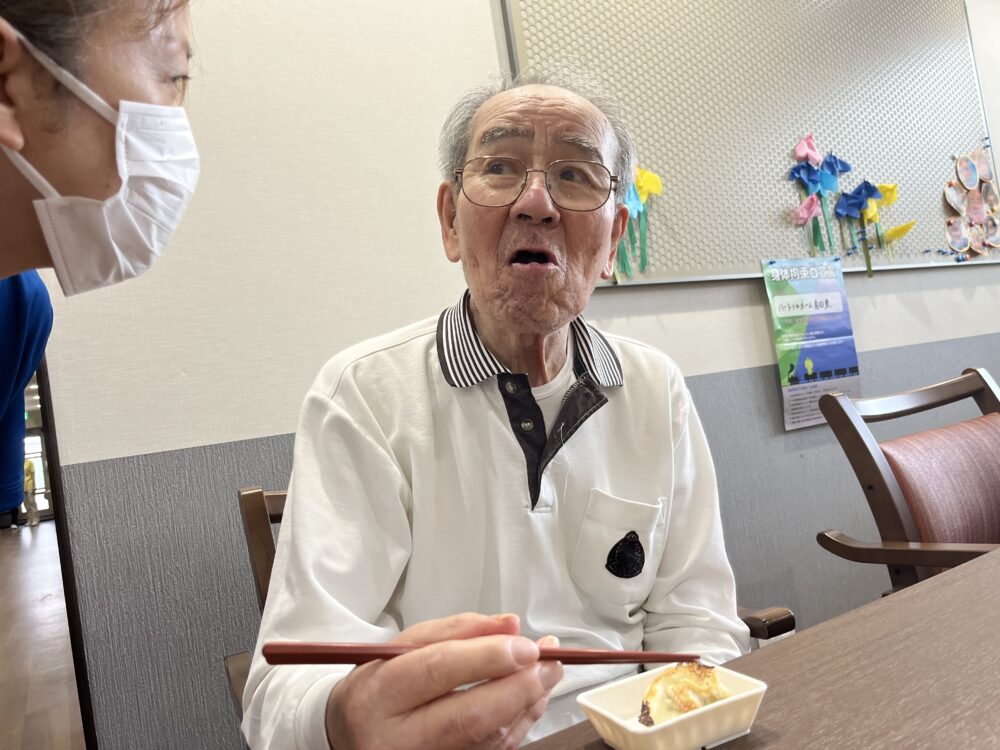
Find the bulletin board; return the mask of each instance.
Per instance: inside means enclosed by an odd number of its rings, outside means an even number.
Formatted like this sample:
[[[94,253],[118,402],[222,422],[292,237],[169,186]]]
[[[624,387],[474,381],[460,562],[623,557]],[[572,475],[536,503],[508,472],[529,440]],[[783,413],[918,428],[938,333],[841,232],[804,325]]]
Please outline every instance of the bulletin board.
[[[570,65],[598,78],[623,101],[638,147],[639,165],[662,176],[665,191],[648,202],[649,267],[625,283],[655,283],[760,276],[761,258],[803,257],[811,249],[804,230],[791,222],[791,213],[802,198],[788,178],[795,142],[811,131],[822,154],[832,151],[854,168],[840,180],[846,190],[864,181],[899,184],[899,200],[882,214],[890,225],[916,220],[916,227],[894,245],[891,262],[886,251],[874,253],[875,269],[956,266],[955,257],[946,255],[945,220],[953,214],[942,196],[946,181],[955,179],[955,156],[988,146],[988,131],[963,0],[770,0],[761,3],[726,0],[494,0],[498,43],[512,73]],[[848,257],[839,243],[835,249],[846,271],[864,268],[861,256]],[[1000,251],[968,263],[1000,262]]]

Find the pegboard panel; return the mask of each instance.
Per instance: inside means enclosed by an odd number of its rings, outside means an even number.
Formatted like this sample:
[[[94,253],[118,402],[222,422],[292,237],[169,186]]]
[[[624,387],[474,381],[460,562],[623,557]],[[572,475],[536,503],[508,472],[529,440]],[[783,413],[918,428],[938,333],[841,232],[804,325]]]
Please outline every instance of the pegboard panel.
[[[892,259],[884,250],[875,252],[875,267],[955,266],[954,259],[933,252],[945,246],[944,224],[950,213],[942,197],[945,182],[955,178],[953,155],[982,147],[987,130],[963,0],[771,0],[751,3],[726,0],[661,0],[657,2],[610,0],[499,0],[507,54],[514,72],[570,64],[598,77],[623,100],[638,146],[639,164],[663,176],[665,192],[649,202],[650,269],[634,282],[678,281],[760,275],[760,258],[801,257],[810,250],[804,230],[793,225],[789,215],[802,198],[786,176],[793,165],[792,146],[811,131],[822,154],[832,151],[855,168],[841,179],[841,187],[850,190],[862,180],[899,183],[899,200],[883,211],[883,228],[916,219],[918,225],[895,245]],[[845,270],[864,266],[860,256],[847,257],[833,226]]]

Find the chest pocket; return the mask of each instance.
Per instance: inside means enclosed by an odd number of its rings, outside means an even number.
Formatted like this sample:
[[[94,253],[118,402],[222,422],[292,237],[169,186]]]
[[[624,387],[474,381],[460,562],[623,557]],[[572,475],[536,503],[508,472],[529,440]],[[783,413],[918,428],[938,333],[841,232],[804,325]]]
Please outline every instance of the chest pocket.
[[[654,582],[659,561],[666,513],[663,499],[658,499],[654,505],[615,497],[596,488],[591,490],[586,511],[570,567],[571,575],[579,588],[596,599],[618,604],[638,605],[646,598]]]

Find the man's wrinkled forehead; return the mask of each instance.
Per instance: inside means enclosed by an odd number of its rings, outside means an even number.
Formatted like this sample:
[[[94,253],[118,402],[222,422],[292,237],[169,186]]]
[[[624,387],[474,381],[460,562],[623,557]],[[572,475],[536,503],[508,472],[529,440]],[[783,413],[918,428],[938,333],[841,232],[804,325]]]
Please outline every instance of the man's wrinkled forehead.
[[[505,91],[484,102],[473,119],[469,156],[488,153],[493,145],[505,142],[532,142],[538,135],[535,128],[542,122],[545,132],[543,137],[552,142],[573,148],[582,157],[609,164],[614,152],[613,132],[606,118],[591,102],[571,92],[554,86],[542,85],[531,85]]]

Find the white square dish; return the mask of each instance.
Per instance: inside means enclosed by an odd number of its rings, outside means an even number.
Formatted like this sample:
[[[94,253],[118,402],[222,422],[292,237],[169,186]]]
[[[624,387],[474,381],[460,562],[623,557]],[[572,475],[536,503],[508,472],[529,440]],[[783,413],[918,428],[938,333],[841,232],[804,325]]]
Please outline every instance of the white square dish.
[[[644,695],[649,685],[667,666],[629,677],[587,691],[576,697],[578,702],[603,740],[617,750],[697,750],[703,747],[711,747],[749,733],[767,687],[765,683],[723,667],[715,667],[720,685],[730,693],[728,697],[650,727],[642,725],[638,719]]]

